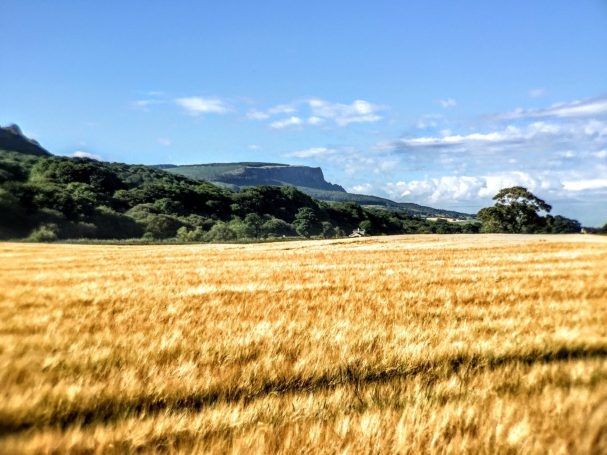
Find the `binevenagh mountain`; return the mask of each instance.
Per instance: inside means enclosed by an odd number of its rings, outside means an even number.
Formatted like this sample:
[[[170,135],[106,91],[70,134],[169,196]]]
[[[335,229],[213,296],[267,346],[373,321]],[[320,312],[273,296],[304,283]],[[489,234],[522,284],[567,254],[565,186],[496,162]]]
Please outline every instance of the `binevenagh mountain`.
[[[282,186],[292,186],[318,200],[330,202],[354,202],[363,206],[403,211],[413,215],[425,217],[443,217],[455,219],[471,219],[474,215],[449,210],[437,209],[413,203],[405,202],[401,203],[376,196],[349,193],[340,185],[329,183],[325,179],[321,168],[277,163],[249,162],[239,162],[235,163],[217,163],[190,165],[176,165],[164,164],[155,166],[161,169],[197,180],[203,180],[238,191],[241,188],[263,185]]]
[[[400,203],[376,196],[348,193],[342,186],[326,182],[321,168],[277,163],[248,162],[238,163],[218,163],[191,165],[178,165],[164,164],[153,167],[195,180],[205,181],[237,191],[243,188],[265,185],[276,186],[293,186],[317,200],[329,202],[353,202],[366,207],[401,211],[413,216],[428,217],[439,217],[457,219],[473,219],[474,215],[449,210],[437,209],[412,203]],[[0,127],[0,150],[7,150],[42,157],[54,156],[36,141],[25,136],[17,125],[11,125],[7,127]]]

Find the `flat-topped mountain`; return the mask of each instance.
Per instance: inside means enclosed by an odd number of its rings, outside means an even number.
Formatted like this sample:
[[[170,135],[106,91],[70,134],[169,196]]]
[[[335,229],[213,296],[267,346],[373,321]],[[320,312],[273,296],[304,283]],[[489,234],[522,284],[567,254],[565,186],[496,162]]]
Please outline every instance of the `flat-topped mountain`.
[[[239,162],[237,163],[217,163],[190,165],[173,165],[167,164],[155,166],[170,172],[198,180],[203,180],[236,190],[243,188],[261,185],[284,186],[293,186],[305,193],[321,201],[338,202],[354,202],[365,206],[404,211],[410,214],[425,217],[441,217],[461,219],[473,218],[472,215],[459,212],[432,208],[413,203],[399,203],[388,199],[375,196],[349,193],[340,185],[329,183],[325,179],[321,168],[277,163],[251,162]]]
[[[170,165],[163,165],[157,166],[167,171],[200,180],[204,180],[237,187],[245,187],[263,185],[306,187],[320,190],[341,192],[345,193],[345,189],[339,185],[326,182],[321,167],[314,167],[273,163],[251,162],[241,162],[239,163],[218,163],[176,166]]]
[[[31,155],[42,156],[50,156],[51,154],[46,150],[36,141],[25,136],[17,124],[13,124],[6,127],[0,127],[0,150],[9,150]]]

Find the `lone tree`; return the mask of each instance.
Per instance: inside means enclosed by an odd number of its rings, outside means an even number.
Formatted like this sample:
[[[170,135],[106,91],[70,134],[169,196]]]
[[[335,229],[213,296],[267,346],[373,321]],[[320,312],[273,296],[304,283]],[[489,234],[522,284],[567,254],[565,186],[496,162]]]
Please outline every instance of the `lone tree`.
[[[546,223],[546,218],[541,216],[540,212],[550,212],[552,207],[544,201],[534,195],[525,188],[520,186],[505,188],[499,191],[493,198],[496,202],[493,207],[483,208],[478,212],[477,217],[482,223],[482,232],[521,233],[533,233],[542,231]]]

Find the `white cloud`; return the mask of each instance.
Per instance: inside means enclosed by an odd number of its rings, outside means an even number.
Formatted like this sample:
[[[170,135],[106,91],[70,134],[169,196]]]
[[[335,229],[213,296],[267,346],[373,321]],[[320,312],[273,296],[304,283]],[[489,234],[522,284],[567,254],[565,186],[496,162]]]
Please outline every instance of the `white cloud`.
[[[395,142],[410,147],[420,147],[445,146],[458,145],[468,143],[481,143],[500,142],[509,141],[522,138],[524,133],[519,127],[513,126],[509,126],[501,131],[496,131],[488,133],[473,133],[466,135],[451,135],[449,130],[443,130],[441,136],[432,136],[412,138],[405,138]]]
[[[530,89],[528,93],[531,98],[538,98],[542,97],[546,94],[546,90],[543,88],[532,88],[534,89]]]
[[[171,146],[172,144],[172,140],[169,138],[158,138],[157,141],[160,145],[167,146]]]
[[[507,125],[501,129],[482,133],[454,134],[449,130],[442,130],[440,136],[427,136],[403,138],[392,143],[392,148],[434,148],[469,147],[487,145],[500,145],[528,143],[533,140],[546,139],[551,139],[563,144],[565,140],[574,142],[583,139],[602,143],[607,137],[607,122],[595,120],[588,120],[583,122],[569,123],[557,123],[538,121],[523,126]]]
[[[71,154],[72,157],[81,158],[86,158],[96,160],[101,160],[101,157],[98,155],[90,153],[85,151],[82,151],[78,150],[80,151],[76,151]]]
[[[290,126],[295,126],[300,125],[304,122],[303,121],[302,119],[296,116],[292,116],[290,117],[282,120],[278,120],[273,122],[269,124],[270,127],[274,129],[281,129],[286,128]]]
[[[325,120],[319,117],[313,116],[312,116],[307,119],[307,123],[311,125],[317,125],[323,123]]]
[[[301,113],[296,115],[291,115],[286,119],[273,121],[268,125],[273,128],[283,128],[287,126],[307,124],[308,125],[317,126],[328,121],[333,122],[339,126],[343,127],[353,123],[368,123],[377,122],[383,118],[378,113],[385,110],[385,106],[376,105],[364,100],[355,100],[350,104],[336,103],[317,98],[295,100],[289,103],[276,105],[266,110],[251,110],[245,115],[250,120],[265,120],[278,115]],[[301,123],[292,119],[301,119]],[[304,116],[308,118],[303,121]]]
[[[549,117],[565,118],[586,117],[602,115],[607,115],[607,96],[583,100],[577,100],[572,102],[555,104],[547,108],[537,109],[518,109],[511,112],[498,115],[497,118],[506,119],[536,118]]]
[[[259,146],[255,144],[251,144],[247,146],[250,150],[254,150],[255,151],[260,149],[260,146]]]
[[[386,184],[384,189],[389,196],[398,200],[418,200],[434,204],[439,203],[465,201],[471,201],[490,198],[503,188],[515,186],[523,186],[533,191],[561,188],[561,184],[556,179],[545,176],[533,176],[529,173],[517,171],[481,176],[443,176],[418,180],[402,181]]]
[[[594,156],[601,159],[607,158],[607,150],[603,150],[593,153],[593,157]]]
[[[250,110],[246,115],[247,118],[251,120],[263,120],[267,119],[271,116],[270,115],[264,112],[256,110]]]
[[[276,105],[264,111],[262,110],[250,110],[246,115],[247,118],[251,120],[265,120],[273,116],[281,114],[291,114],[298,111],[292,104],[279,104],[281,105]]]
[[[165,102],[165,101],[157,99],[144,99],[140,100],[137,100],[131,103],[132,107],[145,111],[149,111],[150,106],[162,104],[166,103]]]
[[[207,113],[223,114],[229,112],[230,108],[225,102],[218,98],[187,97],[185,98],[179,98],[175,100],[176,103],[187,111],[191,115],[196,116]]]
[[[301,159],[310,158],[319,158],[325,157],[336,154],[338,152],[336,149],[324,147],[315,147],[292,152],[286,155],[288,157],[303,158]]]
[[[362,194],[367,194],[373,192],[375,186],[369,183],[364,183],[362,184],[355,185],[349,188],[349,192],[353,193]]]
[[[439,124],[440,121],[444,118],[442,115],[432,114],[427,114],[429,115],[424,115],[418,119],[415,126],[419,129],[423,129],[436,128]]]
[[[270,115],[284,114],[288,114],[292,113],[297,112],[297,109],[291,104],[281,104],[272,107],[268,109],[267,113]]]
[[[333,121],[339,126],[346,126],[352,123],[368,123],[377,122],[383,118],[377,113],[385,109],[385,107],[373,104],[364,100],[355,100],[350,104],[335,103],[317,98],[313,98],[306,101],[312,113],[312,117]]]
[[[441,106],[446,109],[449,108],[455,107],[457,104],[457,102],[452,98],[448,98],[446,99],[442,99],[438,101]]]
[[[580,180],[564,181],[563,184],[565,190],[572,191],[581,191],[597,189],[607,189],[607,179],[582,179]]]

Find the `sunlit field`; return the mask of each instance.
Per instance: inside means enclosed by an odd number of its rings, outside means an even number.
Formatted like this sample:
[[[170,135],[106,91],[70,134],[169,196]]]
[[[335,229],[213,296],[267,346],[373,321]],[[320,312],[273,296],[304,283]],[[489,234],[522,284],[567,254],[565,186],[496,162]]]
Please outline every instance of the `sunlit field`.
[[[607,449],[607,238],[591,236],[424,235],[250,245],[177,245],[143,246],[0,244],[0,453],[60,452],[193,451],[252,453],[605,453]]]

